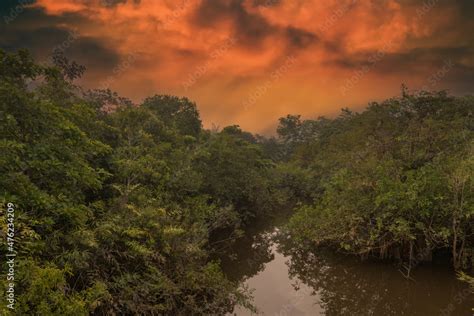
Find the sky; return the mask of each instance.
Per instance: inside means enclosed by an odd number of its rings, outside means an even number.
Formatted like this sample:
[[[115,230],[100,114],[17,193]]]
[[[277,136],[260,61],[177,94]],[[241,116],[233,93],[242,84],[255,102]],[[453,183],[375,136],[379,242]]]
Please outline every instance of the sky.
[[[474,1],[468,0],[172,0],[1,0],[0,48],[12,51],[27,47],[38,60],[47,60],[53,49],[61,49],[67,57],[86,66],[87,70],[79,84],[91,88],[109,88],[138,103],[146,97],[158,94],[185,96],[196,102],[205,127],[221,127],[236,124],[249,131],[262,134],[273,134],[279,118],[291,114],[301,114],[303,118],[334,117],[343,107],[361,111],[368,103],[400,95],[402,83],[412,90],[447,90],[456,95],[472,94],[474,85]]]

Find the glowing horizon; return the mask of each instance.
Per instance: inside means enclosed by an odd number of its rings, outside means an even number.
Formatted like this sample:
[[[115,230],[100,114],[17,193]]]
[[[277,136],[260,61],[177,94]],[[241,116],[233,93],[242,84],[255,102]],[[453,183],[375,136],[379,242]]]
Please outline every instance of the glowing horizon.
[[[14,18],[2,24],[0,47],[11,50],[21,47],[29,48],[39,58],[47,55],[53,47],[69,41],[64,54],[89,68],[80,83],[87,87],[108,87],[137,102],[152,94],[169,94],[188,97],[197,103],[205,126],[237,124],[249,131],[268,134],[273,131],[278,118],[291,113],[311,117],[336,115],[343,106],[358,110],[369,102],[398,95],[402,83],[414,90],[424,88],[431,90],[449,89],[454,94],[471,94],[474,80],[474,39],[466,30],[474,29],[472,1],[400,0],[373,1],[367,0],[326,1],[252,0],[195,0],[169,1],[83,0],[77,1],[55,0],[39,0],[23,8]],[[12,7],[7,7],[2,15],[7,17]]]

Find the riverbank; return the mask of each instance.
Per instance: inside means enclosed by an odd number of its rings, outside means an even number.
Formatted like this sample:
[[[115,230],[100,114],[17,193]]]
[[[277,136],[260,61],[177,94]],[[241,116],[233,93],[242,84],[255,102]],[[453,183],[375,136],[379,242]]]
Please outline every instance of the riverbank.
[[[253,289],[254,305],[262,315],[467,315],[471,315],[472,297],[466,284],[458,280],[449,264],[422,264],[414,269],[411,279],[407,279],[397,265],[379,261],[363,260],[357,257],[339,254],[333,251],[299,248],[279,230],[285,222],[288,214],[264,223],[258,223],[249,229],[253,235],[245,235],[234,243],[223,258],[223,269],[230,279],[239,280],[243,286]],[[242,308],[236,308],[235,315],[247,316],[256,314]]]

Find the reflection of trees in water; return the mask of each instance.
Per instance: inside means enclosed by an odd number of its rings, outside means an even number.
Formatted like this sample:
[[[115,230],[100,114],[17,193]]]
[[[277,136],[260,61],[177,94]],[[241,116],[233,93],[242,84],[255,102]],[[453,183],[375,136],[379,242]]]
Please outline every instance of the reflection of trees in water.
[[[433,266],[428,268],[421,267],[413,272],[414,281],[406,280],[394,265],[362,261],[352,256],[347,256],[324,250],[311,251],[305,245],[295,245],[289,237],[283,233],[271,235],[268,227],[254,226],[252,231],[245,232],[244,236],[230,244],[228,250],[215,258],[220,260],[222,269],[231,280],[241,282],[256,275],[265,269],[265,264],[273,260],[272,246],[275,242],[280,253],[291,258],[287,264],[290,279],[308,286],[318,293],[318,302],[328,315],[440,315],[450,304],[454,305],[451,315],[470,315],[470,303],[469,299],[459,302],[456,298],[464,289],[464,285],[456,280],[454,274],[442,267]]]
[[[252,237],[246,237],[238,241],[233,248],[233,253],[227,257],[229,261],[228,264],[223,260],[224,269],[229,269],[229,276],[234,280],[238,280],[242,281],[251,277],[264,270],[265,263],[273,260],[274,256],[271,250],[271,240],[268,235],[257,235]]]
[[[313,252],[304,247],[297,247],[291,243],[291,239],[282,234],[278,236],[279,244],[279,251],[286,256],[292,256],[288,264],[290,277],[293,279],[297,278],[318,292],[320,304],[325,310],[327,315],[438,315],[463,288],[463,285],[456,281],[453,275],[446,270],[437,268],[429,269],[421,269],[415,272],[415,281],[406,280],[394,266],[386,264],[363,262],[355,258],[320,250]],[[456,305],[457,310],[452,315],[469,315],[469,304],[467,300]]]
[[[264,270],[265,264],[275,259],[271,249],[272,243],[272,239],[269,233],[247,233],[244,236],[236,240],[230,245],[227,251],[216,256],[216,259],[220,260],[223,271],[232,281],[243,281],[254,276]]]
[[[221,267],[227,277],[233,281],[243,282],[264,270],[265,264],[274,260],[274,255],[272,249],[274,243],[275,231],[279,231],[275,227],[279,226],[287,222],[292,213],[292,208],[288,208],[253,219],[252,223],[247,226],[241,237],[228,243],[225,251],[215,255],[212,259],[218,259],[221,263]]]

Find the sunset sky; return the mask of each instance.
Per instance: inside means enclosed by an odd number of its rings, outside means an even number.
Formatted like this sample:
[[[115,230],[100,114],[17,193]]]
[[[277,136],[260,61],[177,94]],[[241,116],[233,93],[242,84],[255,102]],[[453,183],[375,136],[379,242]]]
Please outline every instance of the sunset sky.
[[[88,71],[81,81],[83,86],[109,88],[137,102],[152,94],[170,94],[188,97],[197,103],[205,126],[239,124],[242,128],[258,133],[269,134],[273,132],[278,118],[287,114],[302,114],[305,118],[336,115],[343,106],[357,110],[366,106],[368,102],[398,95],[403,82],[411,91],[424,87],[430,90],[448,89],[455,95],[472,93],[474,85],[474,1],[470,0],[304,0],[69,0],[1,1],[0,47],[10,51],[28,47],[38,59],[45,59],[55,47],[62,47],[66,56],[86,66]]]

